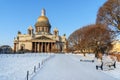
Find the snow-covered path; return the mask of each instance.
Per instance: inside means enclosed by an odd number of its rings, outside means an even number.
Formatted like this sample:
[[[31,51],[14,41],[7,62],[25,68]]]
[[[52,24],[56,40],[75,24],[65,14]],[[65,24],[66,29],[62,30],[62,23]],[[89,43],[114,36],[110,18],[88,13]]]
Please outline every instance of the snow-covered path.
[[[95,65],[93,63],[89,62],[80,62],[79,59],[80,58],[78,58],[73,55],[58,54],[53,58],[49,60],[49,61],[45,63],[43,67],[40,71],[36,73],[37,74],[30,79],[33,80],[118,80],[114,78],[108,75],[107,75],[101,71],[100,70],[96,70],[95,67]]]

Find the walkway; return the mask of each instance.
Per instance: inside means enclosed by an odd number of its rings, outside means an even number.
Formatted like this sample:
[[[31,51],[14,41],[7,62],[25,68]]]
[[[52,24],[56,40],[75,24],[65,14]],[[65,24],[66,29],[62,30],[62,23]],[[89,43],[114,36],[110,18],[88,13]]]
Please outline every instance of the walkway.
[[[89,62],[80,62],[79,59],[78,60],[75,56],[71,55],[60,54],[56,55],[53,59],[51,59],[47,62],[45,64],[43,68],[34,76],[32,80],[118,80],[112,77],[107,75],[100,70],[96,70],[95,67],[95,65],[93,63]]]

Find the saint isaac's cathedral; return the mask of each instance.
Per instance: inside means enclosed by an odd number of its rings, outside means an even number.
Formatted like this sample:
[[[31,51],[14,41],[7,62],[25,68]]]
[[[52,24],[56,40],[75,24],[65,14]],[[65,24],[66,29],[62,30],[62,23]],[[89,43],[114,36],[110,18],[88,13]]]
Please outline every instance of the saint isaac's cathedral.
[[[17,52],[21,50],[27,50],[31,52],[55,52],[53,51],[62,52],[66,52],[66,37],[65,35],[61,36],[59,35],[59,31],[56,27],[53,31],[53,33],[49,32],[51,31],[51,25],[48,18],[47,18],[45,9],[42,9],[41,14],[41,16],[39,16],[36,23],[35,24],[35,30],[32,26],[28,27],[27,32],[27,34],[22,34],[19,30],[18,33],[14,40],[14,52]]]

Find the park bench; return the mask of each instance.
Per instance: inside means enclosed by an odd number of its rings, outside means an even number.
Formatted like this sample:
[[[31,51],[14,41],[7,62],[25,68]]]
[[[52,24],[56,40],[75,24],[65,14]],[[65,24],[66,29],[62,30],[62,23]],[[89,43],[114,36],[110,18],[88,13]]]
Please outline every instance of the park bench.
[[[98,62],[100,63],[96,65],[96,68],[98,71],[99,67],[102,71],[104,68],[105,67],[109,69],[113,68],[111,67],[116,68],[116,61],[111,60],[109,61],[104,61]]]
[[[94,60],[86,60],[80,59],[80,62],[94,62]]]
[[[91,54],[89,54],[80,58],[80,62],[94,62],[94,56]]]
[[[96,68],[98,71],[99,67],[102,71],[104,66],[105,67],[111,68],[113,66],[115,69],[116,67],[116,61],[113,62],[104,62],[106,63],[102,62],[101,61],[101,65],[96,65]]]

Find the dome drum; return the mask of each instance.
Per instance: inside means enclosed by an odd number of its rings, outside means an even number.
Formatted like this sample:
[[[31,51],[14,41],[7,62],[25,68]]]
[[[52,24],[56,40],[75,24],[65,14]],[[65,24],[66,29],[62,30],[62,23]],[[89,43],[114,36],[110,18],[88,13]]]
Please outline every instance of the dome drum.
[[[47,22],[38,22],[34,25],[37,27],[47,27],[51,28],[51,25]]]

